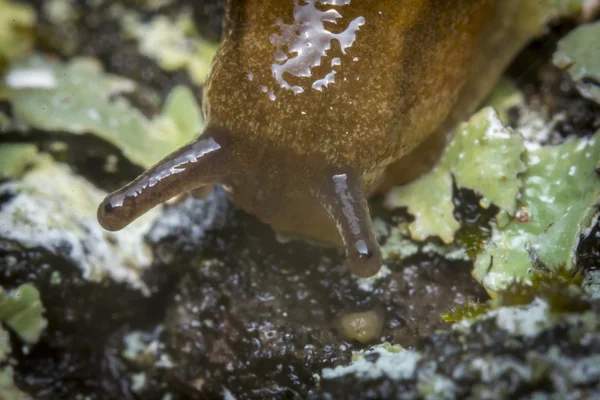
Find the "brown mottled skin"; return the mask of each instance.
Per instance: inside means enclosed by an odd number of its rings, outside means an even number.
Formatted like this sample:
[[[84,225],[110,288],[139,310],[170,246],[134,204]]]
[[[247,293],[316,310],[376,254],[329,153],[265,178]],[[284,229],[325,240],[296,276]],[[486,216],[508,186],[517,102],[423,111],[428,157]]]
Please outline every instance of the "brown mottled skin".
[[[234,202],[279,231],[344,246],[351,271],[360,276],[371,276],[379,270],[382,258],[372,230],[366,198],[375,192],[409,180],[429,169],[441,151],[447,130],[474,111],[518,50],[541,29],[536,21],[536,0],[319,0],[296,1],[286,0],[230,0],[224,38],[207,80],[204,103],[207,126],[194,148],[183,147],[121,190],[110,195],[99,209],[99,220],[106,229],[120,229],[152,207],[181,192],[216,183],[224,184]],[[302,59],[301,53],[325,43],[331,46],[324,55]],[[278,78],[273,70],[297,58],[306,61]],[[312,85],[335,70],[334,81],[319,90]],[[299,70],[316,59],[308,75]],[[340,40],[329,37],[332,32],[343,35]],[[300,43],[300,53],[289,51]],[[285,26],[294,28],[286,37]],[[149,181],[161,171],[161,178]],[[297,94],[290,87],[302,88]],[[292,25],[304,17],[304,23]]]

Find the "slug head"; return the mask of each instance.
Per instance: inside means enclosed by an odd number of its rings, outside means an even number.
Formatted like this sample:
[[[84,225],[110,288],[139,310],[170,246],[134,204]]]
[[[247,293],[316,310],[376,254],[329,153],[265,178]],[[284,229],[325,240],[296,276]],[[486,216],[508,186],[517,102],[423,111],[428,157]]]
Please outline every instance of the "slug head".
[[[238,205],[280,231],[336,245],[342,245],[345,250],[350,269],[356,275],[366,277],[374,275],[381,267],[381,253],[373,232],[368,206],[360,177],[350,169],[334,168],[288,154],[275,147],[261,149],[262,157],[258,159],[250,155],[247,144],[240,146],[226,131],[209,127],[197,140],[181,148],[168,156],[127,185],[106,197],[98,209],[98,220],[105,229],[113,231],[122,229],[152,208],[180,194],[215,183],[222,183],[232,198]]]

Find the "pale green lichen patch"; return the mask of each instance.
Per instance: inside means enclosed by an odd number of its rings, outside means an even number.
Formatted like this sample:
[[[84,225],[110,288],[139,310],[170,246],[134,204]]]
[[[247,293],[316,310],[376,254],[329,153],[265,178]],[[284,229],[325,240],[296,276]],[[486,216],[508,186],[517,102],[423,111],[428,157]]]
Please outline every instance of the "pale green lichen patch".
[[[20,177],[27,167],[33,163],[37,156],[37,149],[35,145],[27,144],[0,144],[0,180],[11,178],[16,178]]]
[[[116,7],[114,11],[119,18],[125,35],[138,41],[140,53],[153,59],[164,69],[170,71],[182,69],[186,70],[193,82],[199,85],[203,85],[217,48],[216,44],[208,42],[199,35],[195,27],[191,16],[186,14],[179,15],[174,19],[160,15],[148,21],[142,21],[141,17],[134,12],[124,10],[120,7]]]
[[[593,271],[588,271],[582,285],[586,292],[589,296],[595,299],[600,299],[600,270],[591,270]],[[600,237],[597,239],[600,240]]]
[[[0,70],[13,59],[24,54],[32,48],[33,44],[33,29],[36,19],[35,13],[32,7],[15,1],[4,0],[0,0]]]
[[[55,163],[42,156],[38,165],[24,176],[21,181],[13,181],[0,185],[0,194],[7,194],[9,199],[3,206],[0,216],[0,239],[28,248],[42,248],[65,257],[81,268],[85,278],[96,282],[108,277],[116,281],[125,282],[147,293],[147,289],[141,278],[142,271],[149,266],[152,260],[150,248],[144,242],[143,238],[158,215],[159,210],[152,210],[132,224],[130,228],[122,232],[106,232],[96,222],[96,209],[106,194],[72,172],[68,166]]]
[[[558,43],[558,49],[553,58],[554,63],[559,67],[567,71],[576,83],[579,92],[584,96],[600,104],[600,21],[586,25],[580,26],[570,33]]]
[[[585,237],[598,218],[597,207],[600,203],[600,179],[594,171],[600,157],[600,134],[555,146],[530,146],[519,134],[503,127],[492,109],[483,109],[467,123],[460,126],[448,146],[438,166],[430,173],[410,184],[391,190],[385,202],[390,207],[406,206],[416,218],[409,228],[413,240],[423,240],[430,236],[438,236],[446,243],[452,242],[459,225],[453,214],[452,191],[452,175],[458,187],[473,190],[483,197],[480,205],[485,208],[491,203],[501,208],[490,239],[476,257],[474,275],[491,294],[504,288],[515,279],[529,279],[532,267],[542,267],[556,270],[563,267],[569,270],[576,264],[575,250],[581,237]]]
[[[418,373],[417,384],[417,390],[421,398],[428,400],[453,400],[457,398],[455,393],[457,388],[455,383],[448,377],[428,371],[423,371]]]
[[[438,236],[446,243],[451,243],[455,232],[459,229],[460,225],[453,215],[454,207],[452,203],[452,177],[442,163],[434,168],[431,172],[411,183],[391,190],[386,199],[386,205],[390,208],[407,207],[409,213],[415,216],[415,221],[408,226],[413,240],[422,241],[431,236]],[[433,186],[436,190],[432,191]]]
[[[509,123],[508,110],[513,107],[520,107],[524,105],[525,101],[523,94],[512,80],[507,77],[502,77],[484,103],[485,105],[493,108],[497,111],[500,121],[505,125]]]
[[[161,114],[153,121],[153,129],[158,133],[158,137],[169,138],[171,142],[184,143],[197,135],[202,130],[204,123],[201,111],[192,93],[189,89],[182,86],[178,86],[173,89],[169,95],[165,103]]]
[[[9,356],[12,350],[10,340],[10,336],[8,332],[0,324],[0,363],[1,363],[8,359]]]
[[[395,347],[393,352],[380,346],[376,346],[364,353],[363,357],[356,358],[353,362],[346,366],[339,366],[333,369],[329,368],[324,369],[321,374],[324,379],[332,379],[349,374],[363,380],[375,380],[386,377],[393,380],[408,379],[414,374],[417,363],[421,358],[419,354],[413,351],[407,350],[399,350]],[[377,355],[375,361],[370,361],[368,356],[373,354]]]
[[[499,120],[496,111],[487,108],[474,115],[467,124],[461,125],[457,131],[455,140],[450,143],[445,152],[445,162],[449,165],[458,187],[471,189],[483,196],[485,202],[490,202],[513,215],[516,208],[516,197],[521,183],[517,176],[526,168],[520,157],[525,150],[522,137],[504,126]]]
[[[548,268],[555,271],[562,267],[570,271],[576,263],[574,251],[580,239],[593,225],[598,213],[597,207],[600,202],[600,179],[594,171],[594,167],[600,155],[600,132],[593,137],[568,142],[558,146],[547,146],[528,153],[527,158],[527,170],[523,175],[524,186],[519,193],[520,210],[516,218],[501,228],[496,227],[492,237],[477,258],[473,275],[492,293],[504,288],[515,279],[530,279],[533,266]]]
[[[29,400],[30,398],[17,387],[14,382],[14,371],[12,366],[7,366],[0,369],[0,398],[3,400]]]
[[[77,8],[74,5],[72,0],[51,0],[43,3],[43,12],[47,18],[55,24],[62,25],[69,23],[74,22],[79,15]]]
[[[13,107],[13,113],[24,125],[46,131],[78,134],[91,133],[119,148],[130,161],[145,168],[149,167],[166,155],[199,134],[202,123],[199,107],[189,89],[176,88],[167,102],[164,114],[151,121],[120,96],[135,90],[135,84],[128,80],[104,73],[98,63],[90,59],[78,59],[65,64],[34,56],[13,65],[4,77],[4,95]]]
[[[13,330],[24,343],[31,345],[36,343],[39,339],[41,334],[47,325],[47,321],[43,316],[44,308],[42,304],[38,290],[33,285],[25,284],[7,293],[1,286],[0,288],[0,320]]]
[[[409,212],[415,216],[415,220],[409,227],[413,239],[421,241],[430,236],[438,236],[446,243],[451,243],[460,225],[453,215],[454,207],[452,200],[452,177],[458,186],[471,189],[483,196],[482,205],[487,207],[490,202],[512,214],[516,208],[516,197],[521,183],[517,175],[525,169],[521,157],[525,149],[522,137],[502,125],[496,112],[490,108],[485,108],[471,118],[469,122],[459,127],[434,170],[410,184],[393,189],[386,198],[386,205],[391,208],[407,207]]]

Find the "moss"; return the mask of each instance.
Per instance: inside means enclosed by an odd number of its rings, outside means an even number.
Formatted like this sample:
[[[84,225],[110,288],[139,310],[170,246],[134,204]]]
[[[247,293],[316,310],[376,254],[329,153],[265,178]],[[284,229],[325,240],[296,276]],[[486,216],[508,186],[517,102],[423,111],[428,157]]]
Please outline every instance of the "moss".
[[[450,310],[446,312],[441,314],[441,318],[446,322],[452,323],[456,323],[465,320],[472,320],[485,314],[490,310],[491,306],[490,302],[481,302],[475,301],[468,299],[464,305],[460,306],[454,307]]]
[[[496,297],[484,303],[474,302],[469,300],[462,306],[453,308],[440,316],[446,322],[455,323],[467,320],[473,320],[484,315],[489,311],[498,309],[502,307],[516,307],[530,305],[538,298],[548,304],[548,308],[551,314],[580,313],[587,311],[591,308],[591,303],[582,287],[583,281],[581,273],[574,273],[564,268],[555,271],[533,270],[529,281],[520,280],[509,283],[506,288],[496,293]]]
[[[491,223],[498,212],[498,208],[493,206],[486,208],[481,206],[481,199],[473,190],[455,188],[454,193],[454,199],[455,207],[454,216],[460,223],[461,227],[456,233],[455,238],[457,245],[463,248],[470,259],[475,260],[477,255],[482,251],[486,243],[490,238],[492,234]]]
[[[563,268],[556,271],[537,271],[533,273],[530,282],[520,281],[516,281],[509,284],[506,288],[498,293],[497,298],[491,301],[495,308],[505,306],[518,306],[530,304],[537,298],[541,298],[548,303],[550,312],[557,314],[562,313],[577,313],[586,311],[590,309],[591,305],[582,288],[583,279],[580,273],[574,273]]]

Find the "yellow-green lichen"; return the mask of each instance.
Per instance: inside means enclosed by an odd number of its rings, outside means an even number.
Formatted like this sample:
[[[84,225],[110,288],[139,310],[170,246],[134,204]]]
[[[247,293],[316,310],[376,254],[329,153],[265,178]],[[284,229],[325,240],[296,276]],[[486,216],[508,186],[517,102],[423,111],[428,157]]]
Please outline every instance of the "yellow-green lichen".
[[[556,65],[568,72],[576,83],[578,89],[582,95],[600,104],[600,22],[596,22],[581,26],[570,33],[558,43],[558,49],[554,56],[553,60]]]
[[[451,243],[460,226],[453,213],[452,192],[453,176],[457,186],[471,189],[483,196],[482,204],[486,209],[490,202],[512,214],[516,207],[516,197],[521,183],[518,176],[524,169],[524,163],[520,160],[525,149],[522,137],[503,126],[494,110],[490,108],[485,108],[471,118],[469,122],[460,126],[447,147],[438,165],[429,173],[412,183],[393,189],[386,198],[386,205],[391,208],[407,207],[409,212],[415,216],[415,221],[408,226],[414,240],[423,240],[430,236],[438,236],[446,243]]]
[[[121,21],[122,28],[125,35],[138,41],[140,53],[152,58],[164,69],[170,71],[182,69],[186,70],[193,82],[199,85],[204,84],[213,57],[218,46],[203,39],[198,33],[190,15],[183,14],[173,19],[160,15],[145,23],[137,13],[117,7],[115,13]]]
[[[6,366],[0,369],[0,399],[5,400],[29,400],[30,398],[17,387],[14,382],[14,371],[12,366]]]
[[[36,19],[35,13],[33,7],[25,4],[7,0],[0,0],[0,73],[11,60],[28,52],[33,47],[33,30]]]
[[[44,308],[42,304],[38,290],[33,285],[25,284],[7,293],[1,286],[0,289],[0,321],[2,321],[19,336],[22,341],[27,344],[35,344],[48,323],[43,316]]]
[[[37,156],[37,149],[35,145],[27,144],[0,144],[0,181],[4,179],[20,177],[28,166],[34,162]]]
[[[558,146],[548,146],[529,152],[526,158],[528,168],[523,175],[523,186],[519,193],[520,214],[503,227],[496,226],[492,237],[478,257],[475,264],[474,277],[484,284],[485,288],[492,294],[501,290],[514,280],[531,280],[532,267],[541,267],[557,271],[561,268],[571,271],[576,263],[575,250],[581,236],[592,227],[596,220],[600,201],[600,179],[594,171],[594,167],[600,156],[600,132],[593,137],[571,141]]]

